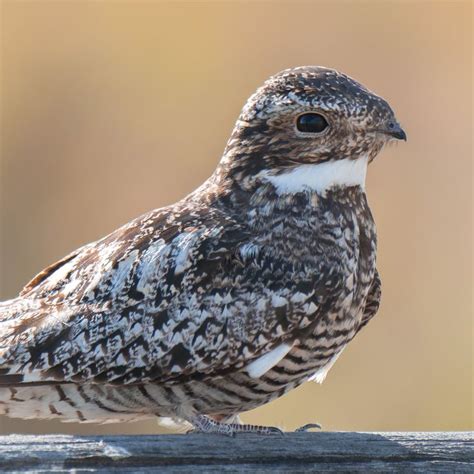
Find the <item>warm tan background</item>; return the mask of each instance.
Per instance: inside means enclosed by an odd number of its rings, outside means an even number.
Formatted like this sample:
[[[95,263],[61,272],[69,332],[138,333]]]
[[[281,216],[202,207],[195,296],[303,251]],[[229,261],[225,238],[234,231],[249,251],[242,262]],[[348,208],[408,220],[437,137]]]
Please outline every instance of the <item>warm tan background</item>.
[[[317,420],[329,430],[464,430],[472,427],[472,280],[471,47],[472,11],[470,2],[323,2],[211,3],[2,1],[2,135],[1,298],[13,297],[33,274],[76,247],[97,238],[144,211],[170,203],[188,193],[212,172],[244,101],[268,75],[291,66],[310,64],[329,65],[350,74],[391,102],[408,134],[409,142],[386,150],[369,170],[368,193],[379,228],[379,266],[385,286],[381,312],[346,350],[322,386],[309,383],[280,400],[245,415],[246,422],[281,425],[288,429]],[[156,422],[105,426],[12,421],[0,417],[0,432],[157,432]]]

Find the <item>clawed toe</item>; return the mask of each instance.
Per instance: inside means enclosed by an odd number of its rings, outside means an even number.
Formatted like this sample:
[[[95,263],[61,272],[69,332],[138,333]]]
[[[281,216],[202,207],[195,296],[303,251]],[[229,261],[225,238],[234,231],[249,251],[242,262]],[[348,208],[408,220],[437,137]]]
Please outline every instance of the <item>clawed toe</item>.
[[[276,435],[284,435],[284,431],[276,427],[263,427],[261,428],[265,428],[269,431],[268,432],[267,434]]]
[[[283,435],[284,433],[282,430],[276,427],[272,427],[255,425],[230,423],[224,423],[216,421],[204,415],[200,415],[195,417],[192,421],[194,428],[186,433],[199,433],[220,434],[229,436],[233,436],[237,434],[244,434],[246,433],[264,435]]]
[[[244,424],[242,425],[235,425],[235,429],[237,433],[247,433],[263,435],[283,435],[284,433],[282,430],[276,427],[269,426],[249,425]]]
[[[308,423],[296,429],[295,432],[306,432],[312,429],[320,429],[322,428],[320,424],[316,423]]]

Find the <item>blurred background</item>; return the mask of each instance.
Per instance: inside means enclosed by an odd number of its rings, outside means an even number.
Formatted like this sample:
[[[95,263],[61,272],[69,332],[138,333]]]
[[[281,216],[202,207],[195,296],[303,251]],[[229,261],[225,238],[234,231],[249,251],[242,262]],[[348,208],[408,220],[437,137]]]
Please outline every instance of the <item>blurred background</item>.
[[[278,400],[242,416],[245,422],[276,425],[289,429],[317,420],[328,430],[466,430],[472,428],[472,2],[385,1],[345,2],[207,2],[11,1],[1,1],[1,299],[13,298],[33,275],[78,246],[101,237],[142,212],[174,202],[198,186],[214,170],[240,110],[249,95],[270,75],[290,66],[314,64],[334,67],[350,75],[390,101],[408,135],[408,142],[385,150],[369,169],[367,189],[379,233],[378,265],[383,281],[383,302],[378,316],[351,343],[321,386],[310,382]],[[0,419],[0,433],[20,432],[115,433],[155,433],[162,429],[155,422],[100,426]]]

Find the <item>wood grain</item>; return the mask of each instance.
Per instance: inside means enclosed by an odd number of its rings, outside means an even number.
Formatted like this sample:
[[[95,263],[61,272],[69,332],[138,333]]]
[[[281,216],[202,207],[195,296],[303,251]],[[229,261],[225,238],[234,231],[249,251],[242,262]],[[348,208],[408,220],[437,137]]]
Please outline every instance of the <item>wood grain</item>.
[[[175,473],[182,472],[313,472],[318,471],[373,472],[474,472],[473,432],[402,432],[379,433],[339,432],[317,432],[313,433],[287,433],[283,435],[262,436],[247,434],[232,438],[223,436],[199,434],[179,435],[129,436],[13,435],[0,437],[0,471],[68,471],[73,469],[104,472],[117,471],[138,473],[155,471]]]

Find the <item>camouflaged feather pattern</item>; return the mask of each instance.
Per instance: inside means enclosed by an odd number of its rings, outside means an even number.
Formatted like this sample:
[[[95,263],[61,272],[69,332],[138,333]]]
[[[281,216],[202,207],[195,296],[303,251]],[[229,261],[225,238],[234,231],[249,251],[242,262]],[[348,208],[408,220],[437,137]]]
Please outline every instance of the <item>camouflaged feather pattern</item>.
[[[23,417],[61,418],[72,421],[125,421],[150,416],[169,416],[191,420],[196,413],[226,418],[273,400],[312,377],[321,381],[344,347],[378,310],[381,283],[375,268],[376,248],[375,226],[361,186],[335,187],[323,193],[309,190],[282,195],[261,172],[284,173],[302,163],[315,165],[333,159],[369,155],[371,161],[384,145],[382,138],[359,134],[343,139],[339,128],[320,145],[322,153],[310,155],[307,142],[295,140],[285,129],[286,115],[293,117],[295,110],[322,107],[340,121],[350,121],[361,128],[393,116],[387,104],[351,79],[332,70],[311,67],[286,71],[269,80],[248,102],[232,134],[222,160],[213,176],[191,195],[174,205],[147,213],[100,240],[84,246],[43,271],[26,286],[18,298],[0,304],[0,413]],[[261,376],[251,377],[247,366],[282,345],[291,349]]]

